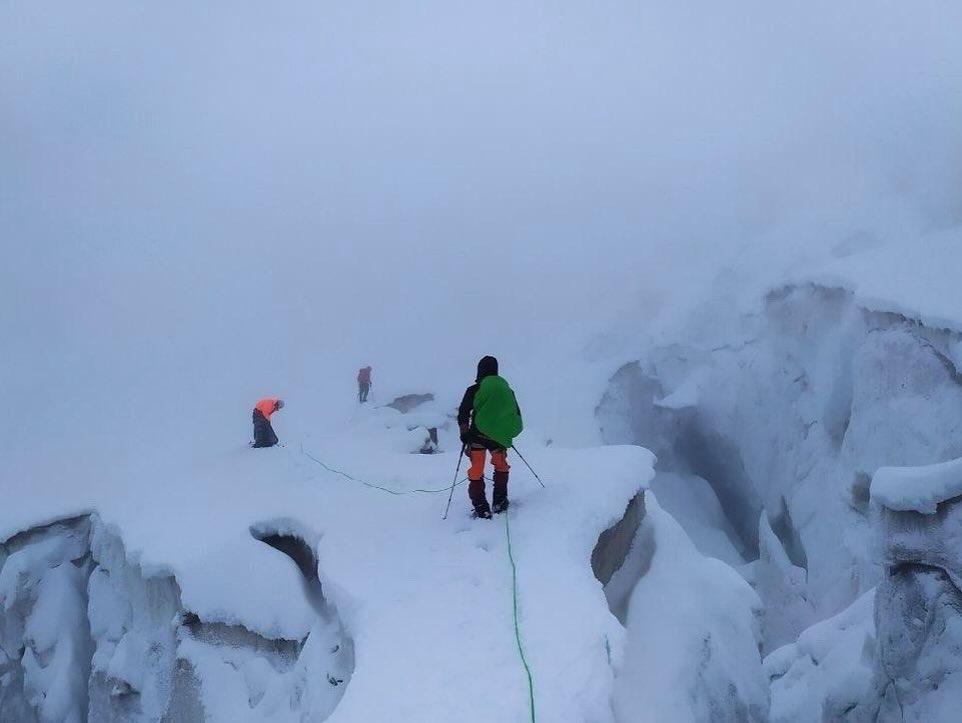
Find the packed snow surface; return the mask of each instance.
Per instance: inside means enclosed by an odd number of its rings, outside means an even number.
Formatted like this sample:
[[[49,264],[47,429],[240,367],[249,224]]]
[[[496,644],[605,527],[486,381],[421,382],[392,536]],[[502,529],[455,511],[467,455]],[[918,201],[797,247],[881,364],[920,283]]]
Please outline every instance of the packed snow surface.
[[[128,559],[142,566],[145,575],[174,575],[185,607],[203,622],[238,626],[271,640],[304,640],[318,620],[296,565],[288,558],[254,538],[252,532],[293,531],[315,549],[323,591],[353,641],[356,667],[331,721],[528,721],[528,681],[518,654],[513,625],[514,600],[507,542],[508,522],[517,570],[517,610],[522,643],[532,674],[539,719],[578,722],[611,720],[610,701],[614,677],[610,659],[619,656],[625,633],[608,609],[602,588],[591,572],[590,557],[600,533],[622,518],[627,502],[652,478],[653,455],[638,447],[610,447],[576,450],[531,446],[523,452],[548,486],[542,488],[512,453],[509,513],[488,521],[469,518],[465,484],[456,487],[449,519],[442,520],[458,454],[411,455],[412,430],[388,428],[364,416],[343,434],[303,437],[303,444],[256,450],[241,446],[209,450],[185,468],[154,468],[139,479],[119,479],[106,475],[80,485],[64,477],[33,480],[35,493],[19,504],[0,509],[0,537],[5,538],[42,522],[92,511],[124,541]],[[266,688],[250,655],[238,652],[234,661],[213,660],[193,641],[184,641],[178,650],[201,674],[204,707],[211,720],[299,720],[300,711],[255,710],[247,697]],[[67,635],[72,619],[50,607],[77,587],[67,564],[60,575],[48,576],[38,604],[51,608],[33,624],[60,623],[33,632],[37,636]],[[84,696],[68,692],[82,684],[67,677],[51,682],[49,690],[64,689],[57,699],[81,704]],[[241,685],[229,670],[242,664],[247,681]],[[380,428],[383,439],[368,433]],[[118,652],[112,664],[124,664]],[[72,616],[84,606],[70,606]]]

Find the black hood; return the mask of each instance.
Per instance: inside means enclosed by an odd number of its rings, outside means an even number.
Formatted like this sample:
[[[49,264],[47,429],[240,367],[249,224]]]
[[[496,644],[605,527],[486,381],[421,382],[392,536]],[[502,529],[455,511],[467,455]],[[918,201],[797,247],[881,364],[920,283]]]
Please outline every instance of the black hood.
[[[498,362],[496,358],[492,356],[484,356],[479,362],[477,368],[477,375],[476,380],[479,381],[488,376],[498,375]]]

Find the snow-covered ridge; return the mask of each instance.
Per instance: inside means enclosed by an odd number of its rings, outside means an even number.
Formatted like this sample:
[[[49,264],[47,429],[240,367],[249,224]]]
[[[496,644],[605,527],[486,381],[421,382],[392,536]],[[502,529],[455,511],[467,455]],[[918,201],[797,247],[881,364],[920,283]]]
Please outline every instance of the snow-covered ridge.
[[[22,529],[0,546],[0,650],[0,720],[28,721],[44,709],[62,706],[42,720],[341,721],[507,720],[527,708],[528,694],[511,626],[513,599],[504,520],[474,521],[465,516],[464,488],[458,486],[450,520],[441,519],[457,454],[414,454],[424,437],[402,426],[306,441],[304,455],[296,448],[216,451],[182,474],[161,477],[146,469],[135,493],[106,479],[99,486],[58,489],[55,479],[47,482],[64,520],[43,528],[29,525],[29,510],[0,510],[0,527]],[[652,455],[635,447],[570,450],[530,448],[525,454],[549,485],[543,490],[517,461],[512,476],[511,540],[518,569],[518,609],[525,650],[537,683],[539,716],[559,721],[609,720],[614,664],[623,655],[624,631],[610,611],[597,575],[620,567],[640,516],[624,517],[652,474]],[[471,705],[480,669],[500,696],[484,709]],[[562,638],[557,635],[558,602],[580,623]],[[369,487],[326,469],[316,459],[383,487]],[[560,689],[546,681],[571,680]],[[78,508],[98,511],[71,517]]]
[[[932,330],[941,329],[962,332],[962,291],[958,283],[958,270],[962,264],[962,231],[958,227],[923,235],[914,242],[872,246],[856,253],[844,254],[816,271],[796,271],[788,275],[794,285],[812,284],[824,288],[837,288],[851,294],[855,303],[867,311],[895,314],[916,321]]]

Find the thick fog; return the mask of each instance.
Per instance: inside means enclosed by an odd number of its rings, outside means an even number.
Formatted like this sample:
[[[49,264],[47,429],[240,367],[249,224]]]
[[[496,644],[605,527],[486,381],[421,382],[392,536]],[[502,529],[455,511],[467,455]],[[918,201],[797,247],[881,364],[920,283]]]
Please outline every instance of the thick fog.
[[[246,436],[251,403],[262,394],[296,395],[313,405],[353,394],[353,372],[368,362],[387,388],[424,387],[437,378],[469,381],[480,354],[549,356],[569,352],[619,314],[654,319],[724,266],[786,264],[824,253],[854,234],[873,243],[920,243],[924,232],[962,223],[962,4],[936,1],[771,2],[428,2],[403,4],[377,1],[340,3],[110,2],[3,3],[0,8],[0,395],[5,403],[0,452],[88,445],[175,444],[231,417]]]

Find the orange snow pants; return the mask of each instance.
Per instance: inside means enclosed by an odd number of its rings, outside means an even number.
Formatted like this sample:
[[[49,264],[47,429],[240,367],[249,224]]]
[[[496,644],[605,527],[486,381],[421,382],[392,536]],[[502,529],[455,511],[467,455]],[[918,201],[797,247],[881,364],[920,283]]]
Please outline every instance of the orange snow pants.
[[[484,470],[487,450],[483,448],[477,449],[473,448],[469,450],[469,456],[471,463],[468,472],[468,479],[472,481],[482,480],[484,474]],[[506,473],[510,470],[510,466],[507,462],[507,452],[504,448],[490,451],[492,466],[496,472]]]
[[[468,472],[469,483],[468,488],[468,494],[476,509],[480,507],[487,509],[487,504],[485,497],[484,468],[487,450],[479,445],[471,445],[470,449],[466,452],[471,462]],[[494,500],[494,505],[507,504],[507,492],[508,474],[510,467],[507,462],[507,451],[503,449],[495,449],[490,451],[494,472],[492,476]]]

